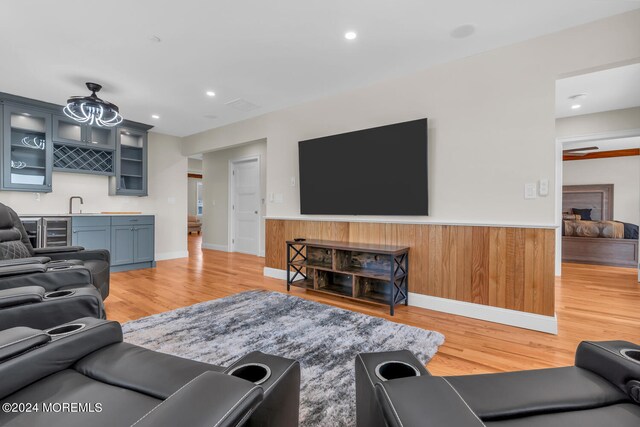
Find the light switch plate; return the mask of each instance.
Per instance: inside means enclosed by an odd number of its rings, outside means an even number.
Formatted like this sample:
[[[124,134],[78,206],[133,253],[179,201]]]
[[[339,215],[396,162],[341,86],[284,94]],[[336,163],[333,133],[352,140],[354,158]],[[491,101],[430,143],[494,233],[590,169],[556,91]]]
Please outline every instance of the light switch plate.
[[[547,196],[549,193],[549,180],[547,179],[540,179],[539,182],[538,192],[540,196]]]
[[[296,185],[296,177],[292,176],[290,179],[290,185],[291,187],[295,187]]]
[[[537,198],[537,187],[536,183],[527,183],[526,185],[525,183],[524,198],[527,199],[533,199]]]

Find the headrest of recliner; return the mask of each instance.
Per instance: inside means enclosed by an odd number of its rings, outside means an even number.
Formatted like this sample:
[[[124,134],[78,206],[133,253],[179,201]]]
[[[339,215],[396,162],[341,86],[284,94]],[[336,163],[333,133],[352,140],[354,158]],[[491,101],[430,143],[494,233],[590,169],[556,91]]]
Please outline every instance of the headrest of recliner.
[[[10,229],[14,227],[13,220],[11,214],[11,209],[7,206],[1,203],[0,204],[0,229]]]

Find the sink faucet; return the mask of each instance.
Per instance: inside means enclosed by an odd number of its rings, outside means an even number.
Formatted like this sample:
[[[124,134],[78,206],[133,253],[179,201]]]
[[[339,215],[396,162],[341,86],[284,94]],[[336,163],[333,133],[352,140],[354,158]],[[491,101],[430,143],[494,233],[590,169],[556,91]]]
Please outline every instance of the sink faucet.
[[[73,200],[75,199],[79,199],[82,206],[83,202],[83,198],[79,196],[71,196],[69,200],[69,214],[73,214]]]

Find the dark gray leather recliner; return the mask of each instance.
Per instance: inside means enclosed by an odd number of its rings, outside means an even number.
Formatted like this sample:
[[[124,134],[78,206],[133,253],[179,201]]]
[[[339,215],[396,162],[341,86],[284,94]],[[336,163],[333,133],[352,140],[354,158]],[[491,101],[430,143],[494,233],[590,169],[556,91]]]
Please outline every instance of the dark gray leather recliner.
[[[120,324],[86,317],[47,331],[21,327],[0,331],[0,406],[10,410],[0,411],[0,425],[37,427],[112,426],[188,426],[192,427],[255,426],[298,426],[300,371],[298,362],[256,352],[246,356],[228,368],[203,363],[156,352],[123,342]],[[39,402],[39,412],[25,412],[25,405]],[[67,411],[50,411],[63,403],[76,405]]]
[[[356,358],[357,427],[438,427],[442,426],[471,427],[483,426],[502,427],[595,427],[610,426],[623,427],[640,426],[640,346],[624,341],[591,342],[583,341],[576,351],[575,366],[567,367],[491,374],[441,377],[432,376],[410,352],[395,352],[360,354]]]
[[[25,230],[16,212],[0,202],[0,289],[5,289],[26,286],[41,286],[47,291],[62,290],[90,284],[97,288],[104,300],[109,295],[110,263],[110,255],[108,250],[85,250],[81,247],[77,246],[54,247],[48,248],[33,248]],[[31,270],[25,266],[40,263],[40,267]]]

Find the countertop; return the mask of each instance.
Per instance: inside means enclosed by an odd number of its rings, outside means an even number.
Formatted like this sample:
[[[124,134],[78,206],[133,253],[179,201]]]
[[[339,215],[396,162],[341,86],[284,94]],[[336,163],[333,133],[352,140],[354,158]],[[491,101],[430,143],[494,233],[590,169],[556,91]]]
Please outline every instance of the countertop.
[[[44,214],[40,213],[36,214],[30,213],[22,213],[18,215],[21,217],[75,217],[98,216],[145,216],[153,214],[137,213],[124,213],[120,214],[110,213],[106,214],[100,213],[75,213],[71,214],[65,213],[46,213]]]

